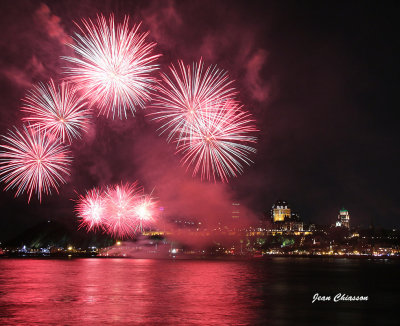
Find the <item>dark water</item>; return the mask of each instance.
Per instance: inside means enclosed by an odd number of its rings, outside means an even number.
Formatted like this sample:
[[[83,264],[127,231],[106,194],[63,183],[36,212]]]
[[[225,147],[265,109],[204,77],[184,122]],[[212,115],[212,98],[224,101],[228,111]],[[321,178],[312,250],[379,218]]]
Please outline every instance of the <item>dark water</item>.
[[[399,273],[400,261],[376,261],[341,259],[274,258],[266,261],[190,261],[111,259],[38,260],[32,259],[0,259],[0,325],[7,325],[240,325],[400,325],[400,319],[396,310],[399,302]],[[327,302],[311,303],[313,295],[317,292],[322,295],[333,295],[340,293],[368,296],[369,302]]]

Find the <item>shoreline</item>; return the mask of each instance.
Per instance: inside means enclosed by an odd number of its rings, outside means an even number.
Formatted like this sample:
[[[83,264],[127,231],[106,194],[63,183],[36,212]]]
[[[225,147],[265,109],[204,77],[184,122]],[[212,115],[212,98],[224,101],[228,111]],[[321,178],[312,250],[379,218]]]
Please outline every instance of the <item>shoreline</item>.
[[[204,260],[227,261],[258,261],[271,260],[275,258],[294,258],[331,259],[345,259],[378,260],[400,260],[400,256],[383,256],[361,255],[288,255],[282,254],[264,255],[259,257],[249,256],[206,256],[184,255],[180,255],[172,257],[148,256],[108,256],[86,255],[75,255],[26,255],[22,256],[18,255],[1,255],[0,259],[42,259],[47,260],[56,259],[143,259],[166,260]]]

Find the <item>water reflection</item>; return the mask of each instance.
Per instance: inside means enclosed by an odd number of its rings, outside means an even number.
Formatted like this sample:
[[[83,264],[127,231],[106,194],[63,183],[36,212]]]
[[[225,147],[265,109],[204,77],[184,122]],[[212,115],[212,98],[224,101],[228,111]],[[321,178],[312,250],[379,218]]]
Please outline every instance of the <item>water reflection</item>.
[[[43,324],[59,323],[96,324],[179,324],[186,323],[209,324],[246,324],[251,321],[252,311],[261,303],[256,298],[257,289],[251,285],[252,274],[249,270],[249,265],[237,262],[167,261],[115,259],[80,259],[68,261],[64,260],[1,260],[1,317],[11,324],[20,324],[32,322]],[[249,298],[253,302],[249,306]]]
[[[278,325],[290,324],[302,325],[317,324],[329,325],[350,323],[364,325],[391,320],[390,304],[398,300],[399,286],[397,280],[398,263],[388,264],[339,260],[332,261],[283,259],[257,262],[241,261],[187,261],[124,259],[86,259],[66,260],[0,259],[0,324],[13,325],[104,325],[108,324],[129,325]],[[316,292],[327,295],[342,292],[351,294],[371,296],[371,301],[366,303],[316,304],[311,304],[312,295]],[[390,280],[396,281],[389,286]]]

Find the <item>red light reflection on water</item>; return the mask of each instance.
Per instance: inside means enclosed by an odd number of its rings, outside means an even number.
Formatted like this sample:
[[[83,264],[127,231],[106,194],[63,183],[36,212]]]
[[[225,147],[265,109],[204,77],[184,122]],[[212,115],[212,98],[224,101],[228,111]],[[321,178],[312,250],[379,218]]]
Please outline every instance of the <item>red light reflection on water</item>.
[[[32,324],[66,324],[70,325],[93,324],[99,325],[111,323],[120,324],[201,324],[205,325],[216,324],[248,324],[254,317],[254,312],[258,305],[256,287],[251,283],[252,275],[247,264],[239,262],[178,261],[162,260],[94,259],[59,260],[34,260],[4,260],[0,262],[0,322],[9,325]]]

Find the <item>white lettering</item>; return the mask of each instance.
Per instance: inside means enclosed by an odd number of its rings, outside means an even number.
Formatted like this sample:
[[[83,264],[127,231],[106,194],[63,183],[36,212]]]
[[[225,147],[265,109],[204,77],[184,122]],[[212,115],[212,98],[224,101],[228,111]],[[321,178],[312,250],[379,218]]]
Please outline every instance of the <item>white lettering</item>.
[[[334,302],[345,301],[368,301],[369,299],[369,297],[367,296],[352,296],[345,294],[337,293],[334,298]]]
[[[344,293],[337,293],[333,298],[334,303],[344,301],[344,302],[361,301],[368,301],[370,297],[366,296],[354,296],[348,295]],[[331,296],[327,296],[319,295],[319,293],[315,293],[312,299],[312,303],[316,302],[317,301],[323,301],[321,302],[331,301]]]
[[[331,297],[329,296],[321,296],[317,293],[315,293],[313,297],[312,303],[314,303],[316,301],[331,301]]]

